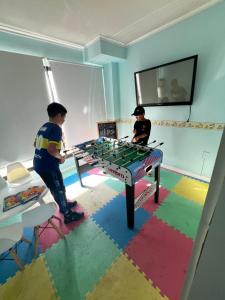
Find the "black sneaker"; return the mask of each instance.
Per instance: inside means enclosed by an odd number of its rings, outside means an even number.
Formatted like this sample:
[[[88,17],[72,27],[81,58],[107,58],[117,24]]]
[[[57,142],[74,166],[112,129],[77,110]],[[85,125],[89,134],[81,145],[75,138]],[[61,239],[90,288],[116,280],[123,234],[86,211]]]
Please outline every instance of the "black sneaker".
[[[77,201],[73,201],[75,202],[67,202],[67,205],[68,209],[69,209],[73,208],[77,206]],[[62,213],[64,212],[60,210],[60,213]]]
[[[84,213],[82,212],[71,212],[65,215],[64,216],[64,223],[67,224],[71,223],[72,222],[81,220],[84,216]]]
[[[73,208],[77,206],[77,201],[73,201],[75,202],[67,202],[67,205],[69,209]]]

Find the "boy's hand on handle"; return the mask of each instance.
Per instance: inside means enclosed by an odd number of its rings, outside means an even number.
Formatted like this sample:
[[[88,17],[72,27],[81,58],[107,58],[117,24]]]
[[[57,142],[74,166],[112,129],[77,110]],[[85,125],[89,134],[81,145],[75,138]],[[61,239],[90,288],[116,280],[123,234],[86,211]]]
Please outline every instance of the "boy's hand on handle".
[[[65,162],[66,156],[61,156],[60,160],[60,164],[63,164]]]
[[[132,140],[133,144],[134,143],[138,142],[139,139],[136,137],[135,136]]]

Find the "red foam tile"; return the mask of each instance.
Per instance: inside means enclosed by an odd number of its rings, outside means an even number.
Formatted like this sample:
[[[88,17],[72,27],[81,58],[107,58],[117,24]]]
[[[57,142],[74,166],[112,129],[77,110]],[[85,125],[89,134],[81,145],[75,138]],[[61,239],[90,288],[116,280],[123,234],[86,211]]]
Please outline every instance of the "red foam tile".
[[[145,180],[146,179],[142,179],[138,181],[135,185],[135,198],[139,196],[147,187],[150,184],[149,181]],[[124,195],[125,197],[126,193],[124,190],[122,193],[123,197]]]
[[[60,239],[59,235],[58,234],[55,230],[56,229],[48,228],[42,232],[39,238],[39,242],[41,246],[42,251],[44,251],[50,247]],[[57,217],[59,217],[61,221],[57,220],[58,219],[53,219],[53,221],[61,230],[65,235],[67,234],[76,227],[77,227],[89,216],[85,215],[85,216],[82,220],[73,222],[69,224],[64,224],[64,219],[63,214],[60,213],[59,210],[58,208],[54,215]],[[78,206],[74,209],[79,212],[83,211],[82,210],[81,207]],[[45,223],[41,225],[43,226],[47,224],[48,223]],[[40,231],[41,233],[41,228]]]
[[[157,210],[160,205],[161,204],[162,204],[165,199],[169,194],[170,192],[166,189],[162,187],[160,187],[159,192],[159,202],[156,204],[154,201],[154,195],[151,196],[142,206],[145,210],[151,213],[152,213],[156,210]]]
[[[168,196],[169,192],[169,191],[162,187],[160,187],[159,198],[159,202],[157,205],[154,201],[154,195],[153,195],[147,199],[145,203],[141,206],[150,213],[154,212],[165,199]],[[144,179],[140,179],[135,185],[135,198],[137,198],[147,187],[150,184],[149,181],[148,181]],[[124,190],[121,195],[126,196],[126,192]]]
[[[159,287],[162,293],[166,295],[171,300],[179,300],[184,282],[185,276],[192,250],[193,241],[162,222],[155,217],[153,217],[149,222],[144,225],[137,236],[130,243],[125,250],[127,254],[153,282],[154,285]]]

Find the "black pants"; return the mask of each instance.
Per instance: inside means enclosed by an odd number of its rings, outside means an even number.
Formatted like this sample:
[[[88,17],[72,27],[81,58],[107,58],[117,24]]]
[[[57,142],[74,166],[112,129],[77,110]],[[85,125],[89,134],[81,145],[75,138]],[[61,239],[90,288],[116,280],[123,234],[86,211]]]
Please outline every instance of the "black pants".
[[[65,188],[62,175],[60,170],[58,169],[59,170],[49,171],[45,171],[37,172],[45,183],[46,185],[49,189],[55,200],[59,206],[60,210],[63,214],[65,214],[69,212],[69,210],[67,206],[67,201]]]

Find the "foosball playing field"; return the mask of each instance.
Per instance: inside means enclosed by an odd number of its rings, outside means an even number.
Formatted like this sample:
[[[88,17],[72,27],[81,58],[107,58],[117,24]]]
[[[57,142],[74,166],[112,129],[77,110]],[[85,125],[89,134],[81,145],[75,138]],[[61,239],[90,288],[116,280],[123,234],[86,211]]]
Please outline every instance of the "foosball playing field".
[[[183,285],[207,190],[209,184],[161,168],[159,203],[154,203],[153,195],[142,206],[136,210],[136,220],[134,230],[130,230],[126,225],[126,201],[124,183],[114,177],[103,173],[98,167],[82,174],[85,187],[81,187],[77,175],[74,171],[74,160],[72,158],[67,160],[63,168],[63,174],[68,198],[77,200],[81,209],[85,211],[86,217],[82,222],[68,225],[59,224],[66,236],[65,240],[59,239],[55,231],[49,229],[44,231],[40,238],[39,250],[40,254],[37,259],[33,259],[33,247],[22,243],[18,247],[18,254],[26,264],[25,270],[21,273],[13,261],[0,261],[0,300],[7,300],[57,300],[83,299],[92,300],[116,300],[120,299],[129,300],[166,300],[164,299],[179,300]],[[149,176],[145,176],[135,183],[135,196],[138,197],[143,191],[146,186],[152,182],[153,178]],[[32,239],[33,232],[30,228],[25,230],[24,235],[27,239]],[[63,217],[57,212],[58,217]]]
[[[99,141],[90,141],[89,143],[79,144],[79,148],[83,149],[88,154],[91,156],[99,157],[110,162],[118,165],[124,167],[129,167],[131,164],[144,159],[150,155],[154,148],[146,147],[139,145],[135,145],[127,142],[119,141],[111,139],[103,139]],[[164,143],[160,143],[158,146],[162,145]]]
[[[95,155],[107,160],[110,162],[115,163],[119,166],[127,167],[128,166],[132,163],[136,162],[137,161],[142,160],[150,154],[150,149],[145,148],[147,150],[141,149],[138,150],[134,148],[136,147],[132,147],[127,143],[120,145],[112,145],[114,144],[108,141],[103,142],[105,143],[92,145],[86,149],[90,156],[91,155]]]
[[[150,190],[146,185],[145,193],[146,191],[151,192],[154,196],[155,203],[158,203],[159,198],[160,166],[162,161],[163,155],[162,151],[156,148],[162,146],[162,142],[153,148],[151,147],[141,145],[114,139],[103,137],[96,140],[87,141],[76,146],[73,153],[76,167],[81,184],[83,187],[81,172],[82,174],[82,168],[79,162],[81,158],[89,164],[93,166],[93,164],[101,168],[105,174],[109,174],[125,183],[127,216],[127,225],[130,229],[134,229],[135,219],[135,208],[137,209],[144,200],[142,196],[138,200],[135,196],[135,183],[149,173],[149,171],[154,170],[154,182]]]

